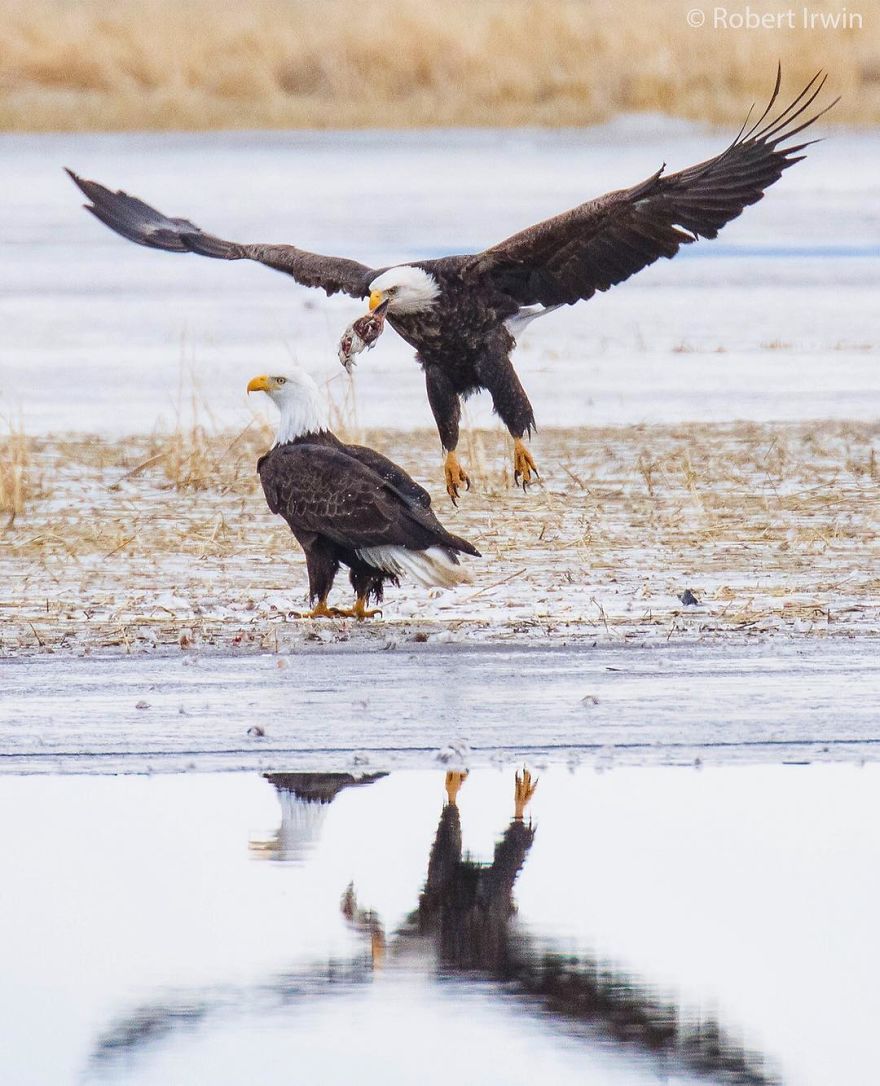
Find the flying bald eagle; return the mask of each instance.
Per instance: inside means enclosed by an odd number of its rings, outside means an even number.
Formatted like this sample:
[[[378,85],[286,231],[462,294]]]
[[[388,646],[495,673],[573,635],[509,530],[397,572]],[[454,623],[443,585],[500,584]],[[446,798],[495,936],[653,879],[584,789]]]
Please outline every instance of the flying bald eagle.
[[[367,609],[370,597],[381,603],[385,581],[397,584],[404,574],[425,586],[451,586],[468,578],[457,557],[461,552],[480,558],[479,551],[470,543],[446,531],[432,512],[429,494],[392,461],[370,448],[342,443],[329,429],[325,406],[314,379],[300,370],[284,376],[258,376],[249,381],[247,392],[265,392],[281,412],[274,446],[258,460],[257,468],[270,511],[283,516],[306,555],[312,610],[305,618],[344,616],[365,619],[381,612]],[[340,565],[346,565],[357,600],[350,610],[330,609],[327,600]]]
[[[426,378],[427,392],[445,453],[445,483],[453,501],[469,480],[457,457],[461,399],[482,388],[490,391],[495,409],[514,439],[514,479],[528,485],[537,467],[522,438],[535,427],[533,410],[509,358],[517,335],[532,319],[621,283],[661,257],[672,258],[683,244],[717,236],[719,230],[762,196],[810,143],[781,145],[813,123],[836,103],[804,118],[827,79],[819,72],[787,108],[770,117],[782,81],[779,69],[771,99],[758,120],[748,128],[748,120],[732,143],[716,157],[674,174],[664,174],[665,166],[634,187],[611,192],[527,229],[479,253],[453,256],[376,269],[349,259],[314,254],[289,245],[235,243],[207,234],[188,220],[167,217],[140,200],[68,173],[90,201],[86,209],[120,235],[148,247],[230,260],[251,259],[288,274],[301,284],[368,299],[371,311],[387,302],[387,322],[415,349]]]

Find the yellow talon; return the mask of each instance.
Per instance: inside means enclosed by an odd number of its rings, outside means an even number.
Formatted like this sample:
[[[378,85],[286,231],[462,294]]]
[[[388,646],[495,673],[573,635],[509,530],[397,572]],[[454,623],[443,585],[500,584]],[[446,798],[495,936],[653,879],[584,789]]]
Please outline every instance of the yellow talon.
[[[358,597],[354,605],[351,609],[343,610],[336,612],[339,616],[354,618],[360,621],[382,614],[382,609],[368,609],[366,606],[367,601],[366,597]]]
[[[464,485],[468,491],[471,485],[469,477],[462,467],[454,451],[449,451],[446,455],[444,466],[446,486],[447,492],[455,505],[459,496],[459,486]]]
[[[516,485],[521,480],[524,491],[533,480],[532,475],[536,478],[540,477],[533,457],[521,438],[516,438],[514,442],[514,481]]]
[[[525,809],[534,794],[538,781],[537,777],[533,779],[529,771],[524,767],[521,776],[518,771],[515,776],[515,792],[514,796],[515,804],[514,818],[518,821],[523,819]]]
[[[452,806],[456,806],[458,793],[463,783],[466,779],[468,775],[468,771],[447,771],[445,781],[445,786],[448,802]]]
[[[303,619],[330,618],[343,617],[345,613],[337,609],[328,607],[325,597],[310,612],[297,612],[295,617]]]

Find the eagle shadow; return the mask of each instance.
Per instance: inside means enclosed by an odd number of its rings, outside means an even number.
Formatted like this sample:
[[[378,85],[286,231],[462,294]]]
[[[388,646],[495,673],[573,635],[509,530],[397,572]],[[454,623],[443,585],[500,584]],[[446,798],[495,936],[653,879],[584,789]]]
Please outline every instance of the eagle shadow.
[[[337,958],[278,975],[252,988],[213,989],[207,995],[179,992],[158,1003],[133,1008],[97,1037],[89,1061],[95,1069],[121,1057],[128,1059],[179,1032],[194,1029],[214,1013],[251,1014],[343,994],[396,967],[432,972],[444,982],[480,983],[494,989],[494,998],[565,1034],[648,1063],[659,1073],[685,1073],[703,1082],[767,1086],[783,1081],[759,1052],[748,1049],[713,1017],[695,1018],[670,999],[610,963],[565,946],[517,922],[513,890],[535,840],[536,828],[524,815],[537,783],[526,771],[516,775],[513,814],[495,847],[491,863],[480,863],[464,851],[458,793],[468,774],[446,773],[446,795],[429,855],[426,878],[416,907],[400,927],[388,935],[378,913],[359,904],[352,884],[343,892],[340,909],[347,923],[366,942],[364,953],[348,959]],[[276,790],[282,809],[282,825],[269,841],[250,842],[251,849],[270,859],[300,859],[303,851],[291,844],[292,824],[287,815],[292,801],[326,807],[345,789],[373,784],[387,774],[362,775],[285,773],[264,775]]]

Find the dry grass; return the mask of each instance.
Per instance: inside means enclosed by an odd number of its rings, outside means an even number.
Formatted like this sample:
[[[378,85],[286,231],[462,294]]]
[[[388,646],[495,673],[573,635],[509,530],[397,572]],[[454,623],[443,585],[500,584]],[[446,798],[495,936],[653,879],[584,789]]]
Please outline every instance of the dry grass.
[[[880,19],[875,2],[845,6],[834,0],[810,0],[810,13],[859,11],[864,25],[851,29],[722,30],[711,27],[714,5],[673,0],[633,0],[623,5],[604,0],[393,0],[371,8],[358,0],[249,0],[223,5],[205,0],[8,0],[0,8],[0,128],[11,130],[68,130],[377,127],[468,125],[577,125],[601,121],[623,111],[658,111],[719,122],[738,122],[752,99],[764,97],[780,57],[791,89],[822,66],[831,72],[834,91],[845,96],[834,117],[836,121],[880,121]],[[686,17],[692,7],[705,8],[709,23],[700,29],[689,28]],[[729,11],[744,11],[746,4],[731,0]],[[768,4],[751,3],[752,10],[768,11]],[[791,5],[800,22],[801,5]]]
[[[20,428],[9,424],[7,433],[0,437],[0,518],[4,519],[3,530],[11,529],[17,517],[24,513],[29,502],[41,494],[41,488],[36,478],[32,461],[32,442]]]
[[[30,451],[31,463],[51,484],[0,539],[0,652],[138,650],[182,644],[224,649],[294,647],[310,640],[359,640],[384,644],[389,637],[611,642],[746,637],[757,635],[844,636],[880,634],[880,427],[864,424],[825,423],[768,426],[745,424],[543,431],[533,445],[545,483],[526,495],[511,488],[508,442],[498,431],[472,433],[468,462],[475,485],[455,512],[439,489],[440,466],[435,433],[365,433],[366,440],[392,455],[432,490],[443,522],[479,545],[485,560],[473,563],[476,583],[432,599],[411,584],[390,590],[384,623],[299,623],[289,612],[305,605],[305,563],[283,523],[267,511],[253,467],[268,439],[253,428],[236,435],[200,434],[196,446],[203,468],[175,467],[187,460],[154,435],[115,443],[81,438],[39,440]],[[678,598],[689,588],[703,605],[685,608]],[[338,578],[337,598],[347,601],[348,581]]]

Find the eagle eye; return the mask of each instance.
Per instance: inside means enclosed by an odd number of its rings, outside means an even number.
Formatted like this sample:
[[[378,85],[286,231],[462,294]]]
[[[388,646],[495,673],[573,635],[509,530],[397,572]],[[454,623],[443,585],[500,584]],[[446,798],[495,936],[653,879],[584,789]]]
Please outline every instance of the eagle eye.
[[[280,385],[282,385],[286,383],[287,379],[286,377],[280,376],[275,378],[276,383]]]

